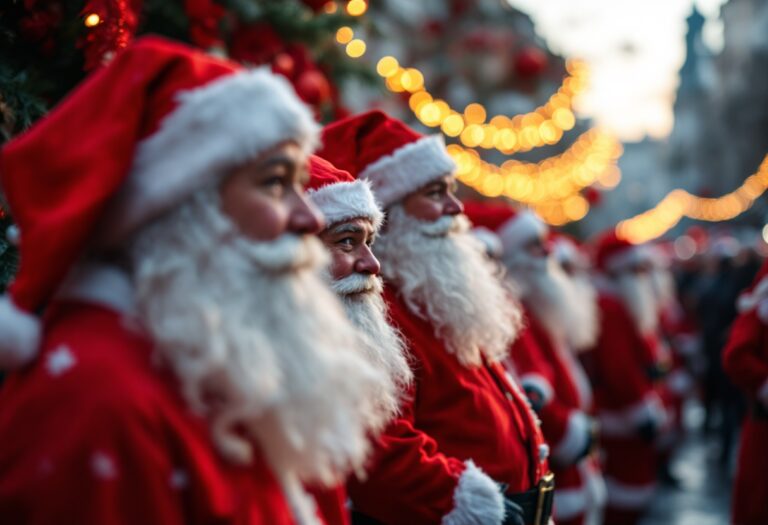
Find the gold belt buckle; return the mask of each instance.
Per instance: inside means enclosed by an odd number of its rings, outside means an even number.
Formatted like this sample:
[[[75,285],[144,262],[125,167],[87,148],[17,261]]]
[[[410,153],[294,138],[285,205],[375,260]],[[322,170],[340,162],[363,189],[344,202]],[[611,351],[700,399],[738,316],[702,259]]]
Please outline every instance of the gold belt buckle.
[[[543,507],[547,493],[553,491],[555,486],[554,483],[554,474],[551,472],[547,472],[541,479],[538,486],[538,494],[536,512],[534,525],[546,525],[541,522],[543,515]]]

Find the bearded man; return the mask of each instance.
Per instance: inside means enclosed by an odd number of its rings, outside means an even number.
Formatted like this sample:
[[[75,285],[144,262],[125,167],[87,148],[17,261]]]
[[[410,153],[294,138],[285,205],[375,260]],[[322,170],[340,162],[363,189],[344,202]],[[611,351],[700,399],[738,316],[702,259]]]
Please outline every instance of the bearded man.
[[[21,268],[8,296],[0,300],[0,360],[5,368],[25,366],[8,377],[0,401],[0,515],[10,523],[153,524],[225,523],[262,524],[323,523],[303,484],[333,486],[364,466],[371,435],[390,415],[375,401],[388,379],[361,357],[358,335],[320,274],[328,259],[315,235],[323,221],[302,194],[307,158],[317,140],[317,125],[285,80],[263,70],[250,71],[157,37],[136,40],[27,133],[7,145],[2,152],[2,182],[21,233]],[[45,309],[42,326],[33,313]]]
[[[764,263],[749,290],[742,294],[738,302],[740,313],[733,325],[726,348],[723,353],[723,366],[728,376],[744,393],[749,404],[749,411],[743,422],[734,487],[731,522],[735,524],[752,525],[768,522],[768,509],[765,503],[768,496],[768,479],[766,473],[768,466],[768,456],[765,452],[765,445],[768,440],[768,279],[768,263]]]
[[[399,333],[389,324],[386,306],[382,295],[383,283],[379,275],[381,266],[372,251],[372,246],[381,226],[384,215],[376,203],[368,181],[355,180],[348,172],[339,169],[320,157],[312,155],[309,162],[310,181],[307,187],[310,200],[323,214],[327,226],[318,235],[331,256],[328,280],[342,302],[348,317],[358,329],[366,356],[374,367],[384,372],[386,380],[374,399],[391,420],[398,414],[401,398],[412,381],[412,373],[405,356],[405,344]],[[343,504],[347,499],[343,484],[332,490],[313,489],[313,493],[323,516],[330,523],[346,523],[347,517]]]
[[[600,334],[594,349],[587,353],[588,368],[594,388],[601,433],[601,444],[605,455],[604,470],[608,496],[605,520],[606,525],[632,525],[638,521],[651,500],[655,487],[657,459],[654,442],[667,424],[667,416],[660,395],[657,328],[658,317],[644,249],[618,237],[612,230],[599,238],[595,250],[600,318]]]
[[[324,149],[319,154],[359,179],[370,180],[376,197],[387,212],[387,223],[374,247],[385,281],[385,296],[393,322],[406,339],[414,377],[400,416],[381,436],[372,464],[366,470],[366,480],[351,482],[347,487],[361,523],[412,524],[456,524],[547,523],[550,505],[551,487],[542,437],[521,392],[508,382],[499,364],[516,334],[521,313],[499,278],[496,268],[485,258],[482,245],[469,233],[469,224],[454,193],[454,166],[440,137],[424,137],[378,110],[329,125],[323,132]]]
[[[518,375],[525,391],[542,421],[542,432],[552,448],[550,462],[558,482],[555,492],[555,519],[558,524],[580,525],[587,522],[592,523],[602,512],[605,490],[597,463],[590,454],[596,441],[596,426],[590,414],[592,409],[591,387],[584,371],[574,355],[575,342],[585,345],[596,340],[596,319],[586,318],[583,304],[591,297],[580,297],[571,280],[552,255],[548,227],[532,212],[515,210],[508,205],[483,201],[473,201],[465,203],[465,210],[474,225],[492,230],[498,235],[502,248],[501,259],[514,288],[518,291],[526,312],[526,331],[514,344],[511,353],[510,373]]]

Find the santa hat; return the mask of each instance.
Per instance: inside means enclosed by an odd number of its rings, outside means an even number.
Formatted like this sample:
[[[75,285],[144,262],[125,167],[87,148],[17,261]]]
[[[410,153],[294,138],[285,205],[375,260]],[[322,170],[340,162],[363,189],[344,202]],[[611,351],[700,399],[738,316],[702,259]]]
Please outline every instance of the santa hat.
[[[307,187],[307,193],[310,199],[322,212],[328,226],[353,219],[362,218],[369,219],[373,224],[375,230],[379,229],[383,220],[383,214],[376,202],[368,181],[355,180],[349,172],[338,169],[328,161],[316,155],[311,155],[309,165],[310,181]]]
[[[579,268],[586,269],[590,268],[590,263],[588,254],[576,239],[564,233],[558,231],[552,230],[549,237],[552,252],[556,260],[561,264],[568,264],[573,265]]]
[[[322,148],[317,154],[331,162],[337,167],[348,171],[358,179],[369,180],[378,201],[386,208],[411,193],[444,176],[452,174],[457,167],[447,152],[442,135],[423,136],[399,121],[378,110],[374,110],[338,121],[325,127],[322,133]]]
[[[615,230],[612,229],[599,236],[595,244],[594,252],[595,264],[596,268],[603,272],[620,272],[640,264],[648,263],[648,256],[642,245],[635,245],[624,239],[617,236]]]
[[[496,233],[500,239],[504,254],[508,254],[520,249],[531,240],[547,235],[548,229],[547,225],[541,221],[536,214],[529,210],[518,211],[509,205],[493,201],[465,201],[464,206],[464,212],[471,221],[475,227],[484,227]]]
[[[35,313],[44,307],[78,259],[93,245],[116,247],[141,226],[154,219],[202,187],[213,183],[229,169],[280,143],[293,140],[307,153],[314,148],[319,131],[308,108],[301,103],[286,80],[264,70],[244,71],[238,66],[155,36],[137,40],[89,78],[35,126],[5,146],[0,155],[0,178],[12,213],[20,230],[20,269],[8,296],[0,298],[0,368],[13,368],[28,362],[37,351],[40,332]]]

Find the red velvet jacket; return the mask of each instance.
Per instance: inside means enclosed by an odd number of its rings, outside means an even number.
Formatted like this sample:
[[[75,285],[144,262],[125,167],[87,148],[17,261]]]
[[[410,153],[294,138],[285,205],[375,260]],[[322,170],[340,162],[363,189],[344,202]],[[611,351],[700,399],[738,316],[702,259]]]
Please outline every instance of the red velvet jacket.
[[[432,325],[411,312],[392,287],[388,285],[385,294],[393,323],[407,338],[415,382],[400,416],[379,439],[375,458],[364,482],[354,481],[347,486],[356,509],[387,524],[436,524],[455,507],[454,493],[466,469],[465,461],[471,460],[497,482],[508,484],[510,493],[530,490],[547,470],[546,460],[541,460],[543,438],[520,390],[508,381],[501,366],[497,364],[485,364],[476,368],[464,367],[435,335]]]
[[[556,477],[556,517],[570,519],[584,514],[589,500],[586,476],[595,475],[594,466],[585,464],[589,459],[576,460],[589,444],[590,432],[590,421],[586,414],[591,410],[591,392],[586,376],[573,356],[565,353],[570,351],[565,348],[558,348],[546,328],[530,312],[526,312],[526,331],[513,345],[511,355],[515,369],[523,386],[535,388],[543,394],[543,405],[539,412],[544,436],[551,446],[552,467]]]
[[[111,309],[82,302],[67,301],[52,305],[45,321],[42,349],[38,359],[26,369],[8,377],[0,395],[0,510],[3,523],[107,525],[117,524],[180,525],[198,524],[287,525],[295,523],[280,488],[262,457],[246,468],[229,465],[214,451],[206,422],[189,413],[171,378],[158,372],[150,358],[151,343],[141,334],[130,329],[125,317]]]

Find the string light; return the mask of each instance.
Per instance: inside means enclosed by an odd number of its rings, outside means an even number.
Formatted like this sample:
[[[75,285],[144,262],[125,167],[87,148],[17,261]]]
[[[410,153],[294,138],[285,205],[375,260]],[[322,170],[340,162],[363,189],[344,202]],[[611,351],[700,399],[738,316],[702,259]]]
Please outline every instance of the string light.
[[[578,193],[585,188],[606,179],[615,186],[621,177],[617,162],[623,151],[621,144],[612,134],[598,130],[591,130],[584,133],[563,153],[536,163],[507,160],[500,167],[482,160],[477,151],[465,148],[457,144],[448,145],[447,150],[457,164],[457,179],[484,195],[490,197],[504,196],[516,201],[534,206],[544,220],[552,224],[560,224],[581,219],[588,211],[588,204]]]
[[[734,191],[717,198],[704,198],[693,195],[682,189],[673,190],[653,208],[632,218],[620,222],[615,229],[618,236],[636,244],[646,242],[661,236],[671,229],[684,217],[711,222],[718,222],[733,219],[750,208],[756,199],[768,189],[768,155],[766,155],[757,172],[746,179],[742,185]]]
[[[91,28],[97,26],[101,21],[101,20],[99,15],[95,13],[90,13],[92,14],[87,15],[84,21],[84,25],[87,27]]]
[[[554,145],[560,141],[564,132],[575,127],[575,116],[572,110],[573,100],[583,92],[587,84],[587,69],[584,63],[577,61],[568,61],[566,67],[569,74],[559,89],[545,104],[526,114],[510,117],[497,114],[486,123],[487,115],[485,107],[478,103],[469,104],[461,113],[441,100],[435,100],[424,86],[422,73],[416,68],[401,68],[394,57],[384,56],[377,64],[377,72],[386,79],[386,87],[395,93],[410,92],[409,105],[414,114],[425,126],[442,128],[450,136],[458,136],[463,146],[497,150],[507,154],[526,151],[546,145]],[[445,104],[438,118],[431,104]],[[415,76],[420,79],[416,83],[412,80]],[[450,120],[449,125],[444,122]]]
[[[368,7],[366,2],[363,0],[350,0],[347,5],[346,8],[347,13],[352,16],[361,16],[366,12]]]

